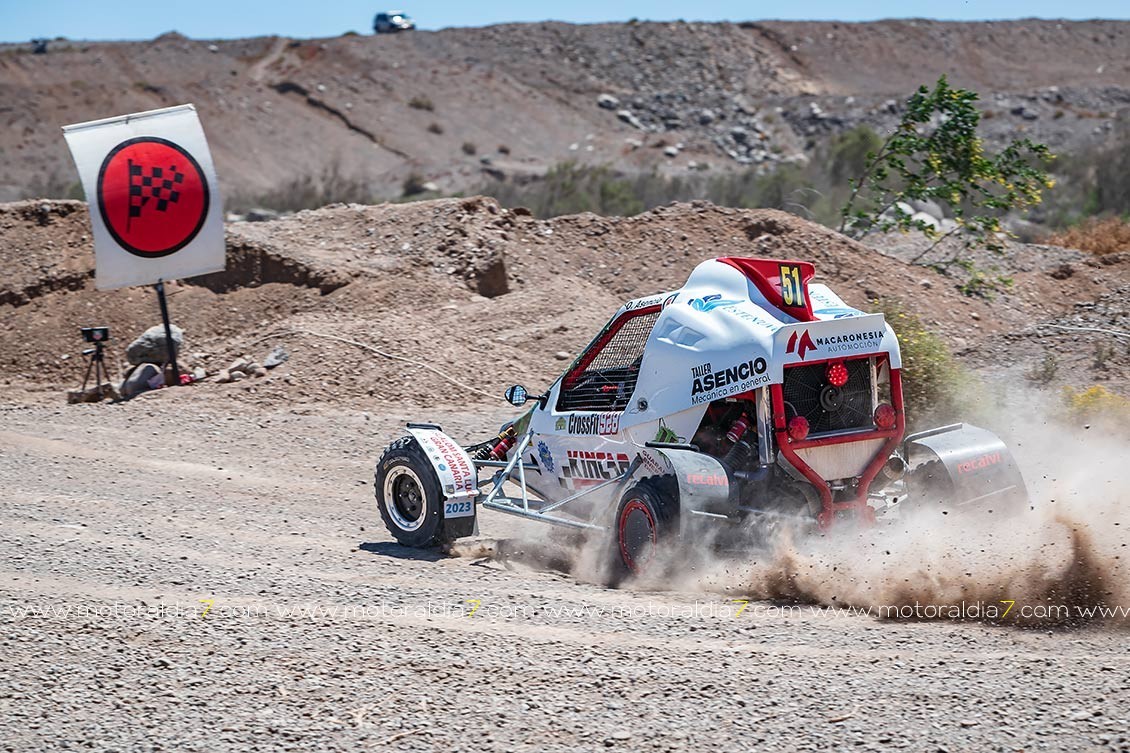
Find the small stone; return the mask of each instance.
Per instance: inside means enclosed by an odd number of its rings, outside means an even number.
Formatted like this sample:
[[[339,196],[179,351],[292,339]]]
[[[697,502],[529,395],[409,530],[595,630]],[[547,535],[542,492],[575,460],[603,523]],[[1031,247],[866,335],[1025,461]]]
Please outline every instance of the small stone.
[[[240,381],[248,376],[244,372],[240,371],[234,371],[230,373],[230,382],[236,382]]]
[[[597,98],[597,103],[599,107],[603,109],[614,110],[619,106],[620,102],[616,97],[610,94],[604,93]]]
[[[621,121],[643,131],[644,127],[639,120],[631,111],[624,109],[617,111],[616,115]]]
[[[569,360],[570,354],[563,351],[559,351],[554,354],[554,359],[562,361]]]
[[[977,320],[978,322],[981,318],[980,315],[976,312],[971,312],[970,316],[973,320]]]
[[[227,368],[226,370],[232,373],[245,372],[248,368],[250,361],[245,357],[240,357],[232,362]]]
[[[267,376],[268,370],[262,366],[258,366],[251,372],[254,377],[259,378]]]
[[[233,381],[231,372],[226,369],[221,369],[218,373],[215,381],[218,383],[229,383]]]
[[[192,376],[195,381],[201,381],[207,377],[207,371],[202,367],[197,367],[193,369]]]

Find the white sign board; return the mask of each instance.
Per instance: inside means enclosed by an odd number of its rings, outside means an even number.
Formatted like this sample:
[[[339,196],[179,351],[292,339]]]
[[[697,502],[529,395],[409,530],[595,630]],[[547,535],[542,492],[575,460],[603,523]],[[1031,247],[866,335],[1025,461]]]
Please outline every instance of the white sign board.
[[[193,105],[179,106],[67,126],[62,130],[76,164],[88,202],[96,254],[96,287],[110,289],[183,278],[223,270],[226,265],[222,208],[214,168],[203,130]]]

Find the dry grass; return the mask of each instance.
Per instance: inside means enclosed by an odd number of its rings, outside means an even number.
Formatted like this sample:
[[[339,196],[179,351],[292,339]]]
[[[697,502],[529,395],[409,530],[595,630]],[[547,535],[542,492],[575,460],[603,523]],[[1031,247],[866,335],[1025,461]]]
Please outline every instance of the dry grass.
[[[1130,249],[1130,224],[1118,217],[1091,218],[1078,225],[1052,235],[1047,239],[1048,243],[1063,247],[1077,249],[1100,255],[1122,251]]]

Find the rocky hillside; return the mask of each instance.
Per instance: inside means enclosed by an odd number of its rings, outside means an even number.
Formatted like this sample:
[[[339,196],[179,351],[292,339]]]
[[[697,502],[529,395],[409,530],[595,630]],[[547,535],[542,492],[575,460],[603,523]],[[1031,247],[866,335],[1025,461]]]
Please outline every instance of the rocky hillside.
[[[122,43],[52,42],[46,55],[32,54],[29,45],[0,45],[0,200],[74,194],[78,183],[58,127],[68,123],[191,101],[199,107],[227,195],[251,200],[305,176],[358,180],[377,196],[399,196],[404,179],[413,174],[445,191],[465,190],[485,180],[539,174],[552,165],[569,159],[678,174],[708,166],[716,170],[802,159],[827,135],[863,122],[880,129],[895,120],[899,100],[917,85],[945,73],[956,83],[982,92],[991,140],[1026,133],[1067,152],[1102,141],[1130,103],[1130,23],[1027,21],[983,23],[895,21],[862,24],[779,22],[732,24],[662,23],[575,25],[552,23],[444,30],[383,37],[349,35],[320,41],[267,38],[212,42],[168,34],[151,41]]]
[[[517,381],[537,388],[551,382],[624,300],[679,288],[695,265],[714,256],[733,255],[810,259],[819,276],[853,305],[871,309],[876,298],[892,299],[944,336],[969,368],[1008,373],[1007,385],[1052,359],[1059,367],[1043,386],[1105,384],[1124,392],[1129,388],[1130,352],[1095,329],[1127,329],[1130,252],[1096,257],[1064,249],[1015,245],[998,261],[1017,282],[993,300],[970,298],[957,291],[955,280],[854,242],[820,226],[779,211],[728,209],[701,202],[667,206],[630,218],[606,218],[585,214],[543,220],[501,207],[492,199],[476,197],[375,206],[336,205],[268,222],[237,222],[228,225],[228,271],[169,285],[172,318],[188,332],[184,364],[215,372],[243,353],[259,359],[277,343],[292,349],[287,378],[208,386],[256,401],[427,404],[437,395],[481,401]],[[55,391],[81,382],[80,326],[109,325],[113,332],[110,361],[120,358],[128,341],[159,320],[154,293],[143,287],[98,292],[93,285],[93,255],[84,203],[43,201],[0,205],[0,248],[4,249],[0,287],[0,313],[6,328],[0,343],[0,385],[9,390]],[[346,339],[441,369],[459,385],[415,363],[388,358],[321,334]]]

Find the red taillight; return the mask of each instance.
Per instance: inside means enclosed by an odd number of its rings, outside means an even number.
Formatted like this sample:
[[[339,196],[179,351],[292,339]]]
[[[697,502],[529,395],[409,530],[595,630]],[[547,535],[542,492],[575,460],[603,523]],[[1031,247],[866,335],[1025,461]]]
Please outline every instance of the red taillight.
[[[829,384],[835,387],[841,387],[847,383],[849,375],[845,365],[841,362],[829,363],[826,370],[826,378]]]
[[[789,437],[795,441],[802,441],[808,436],[809,430],[809,423],[805,417],[801,416],[795,416],[788,421],[787,430]]]
[[[892,406],[882,402],[876,409],[874,413],[874,420],[877,427],[884,430],[890,429],[894,427],[896,422],[896,413]]]

